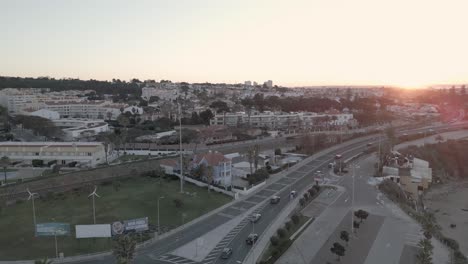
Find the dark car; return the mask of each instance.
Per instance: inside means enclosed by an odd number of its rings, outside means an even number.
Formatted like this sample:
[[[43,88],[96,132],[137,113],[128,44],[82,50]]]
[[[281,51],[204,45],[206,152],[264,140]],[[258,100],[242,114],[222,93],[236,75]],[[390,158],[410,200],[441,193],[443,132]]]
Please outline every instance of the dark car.
[[[258,234],[252,233],[250,234],[249,235],[246,240],[246,242],[248,245],[252,245],[256,242],[258,238]]]
[[[230,248],[224,248],[222,252],[221,257],[223,259],[228,259],[232,254],[232,249]]]
[[[272,198],[271,196],[270,202],[271,204],[275,204],[279,203],[280,199],[280,197],[278,196],[273,196]]]

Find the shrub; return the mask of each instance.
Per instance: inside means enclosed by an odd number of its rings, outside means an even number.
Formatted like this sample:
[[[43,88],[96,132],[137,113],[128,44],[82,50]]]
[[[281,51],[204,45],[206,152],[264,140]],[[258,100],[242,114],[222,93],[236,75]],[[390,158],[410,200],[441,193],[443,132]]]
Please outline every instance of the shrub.
[[[279,239],[278,237],[274,235],[274,237],[273,235],[270,239],[270,241],[273,246],[277,246],[279,243]]]
[[[272,252],[273,259],[274,257],[275,259],[279,257],[280,253],[281,253],[280,250],[279,250],[275,248]]]
[[[279,228],[277,231],[278,236],[281,238],[282,238],[286,237],[287,233],[285,229],[283,228]]]
[[[309,198],[309,196],[307,192],[305,194],[304,192],[303,198],[306,200],[310,199]]]
[[[312,197],[316,194],[316,192],[314,188],[312,188],[308,190],[309,195]]]
[[[274,155],[281,155],[282,153],[281,154],[281,150],[282,149],[279,148],[275,149],[274,153],[276,154]]]
[[[296,213],[297,214],[293,214],[291,218],[292,222],[296,225],[300,222],[300,219],[298,214]]]
[[[305,199],[304,198],[300,198],[299,203],[302,207],[303,206],[305,205]]]
[[[313,187],[317,193],[318,192],[320,191],[320,186],[318,185],[314,185]]]
[[[184,204],[182,200],[178,198],[174,199],[173,201],[176,208],[182,208]]]
[[[32,166],[35,167],[42,167],[44,163],[44,161],[42,160],[41,160],[36,159],[32,160]]]
[[[452,249],[456,251],[459,250],[459,245],[457,241],[453,239],[445,237],[444,237],[440,239],[442,240],[441,241],[445,244]]]
[[[292,225],[291,221],[289,221],[285,223],[285,227],[289,232],[291,230],[293,223]]]

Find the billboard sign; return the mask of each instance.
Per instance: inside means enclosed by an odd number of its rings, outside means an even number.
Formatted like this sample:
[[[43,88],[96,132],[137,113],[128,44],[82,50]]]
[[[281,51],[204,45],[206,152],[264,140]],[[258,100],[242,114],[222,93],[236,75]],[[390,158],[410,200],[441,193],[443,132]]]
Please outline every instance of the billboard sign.
[[[65,236],[70,234],[70,224],[66,223],[60,223],[52,222],[50,223],[40,223],[36,224],[36,236]]]
[[[119,221],[112,223],[112,235],[119,235],[124,234],[130,232],[141,232],[145,231],[149,229],[148,224],[148,217],[143,217],[145,218],[131,219],[132,220]]]
[[[109,224],[97,224],[93,225],[77,225],[75,226],[76,232],[76,238],[96,238],[107,237],[111,237],[111,225]]]

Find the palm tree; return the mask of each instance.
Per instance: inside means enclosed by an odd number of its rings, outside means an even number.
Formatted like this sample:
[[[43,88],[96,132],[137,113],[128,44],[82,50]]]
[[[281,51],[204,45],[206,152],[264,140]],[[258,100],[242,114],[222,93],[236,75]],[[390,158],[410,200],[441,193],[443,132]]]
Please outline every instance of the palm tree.
[[[10,163],[10,161],[9,157],[5,156],[3,156],[0,160],[0,165],[3,169],[4,173],[4,184],[8,183],[7,182],[7,168]]]
[[[113,246],[113,253],[117,260],[119,264],[129,264],[133,262],[134,255],[136,246],[136,241],[129,235],[122,235],[117,238]]]

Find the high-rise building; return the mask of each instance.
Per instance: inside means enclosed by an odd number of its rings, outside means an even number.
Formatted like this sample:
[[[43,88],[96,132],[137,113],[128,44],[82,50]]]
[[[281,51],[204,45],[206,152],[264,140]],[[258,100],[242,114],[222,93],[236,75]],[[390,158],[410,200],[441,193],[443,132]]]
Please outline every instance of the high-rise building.
[[[244,82],[245,86],[251,86],[252,84],[252,82],[250,81],[246,81]]]
[[[273,83],[272,80],[269,80],[264,83],[268,88],[272,88],[273,87]]]

